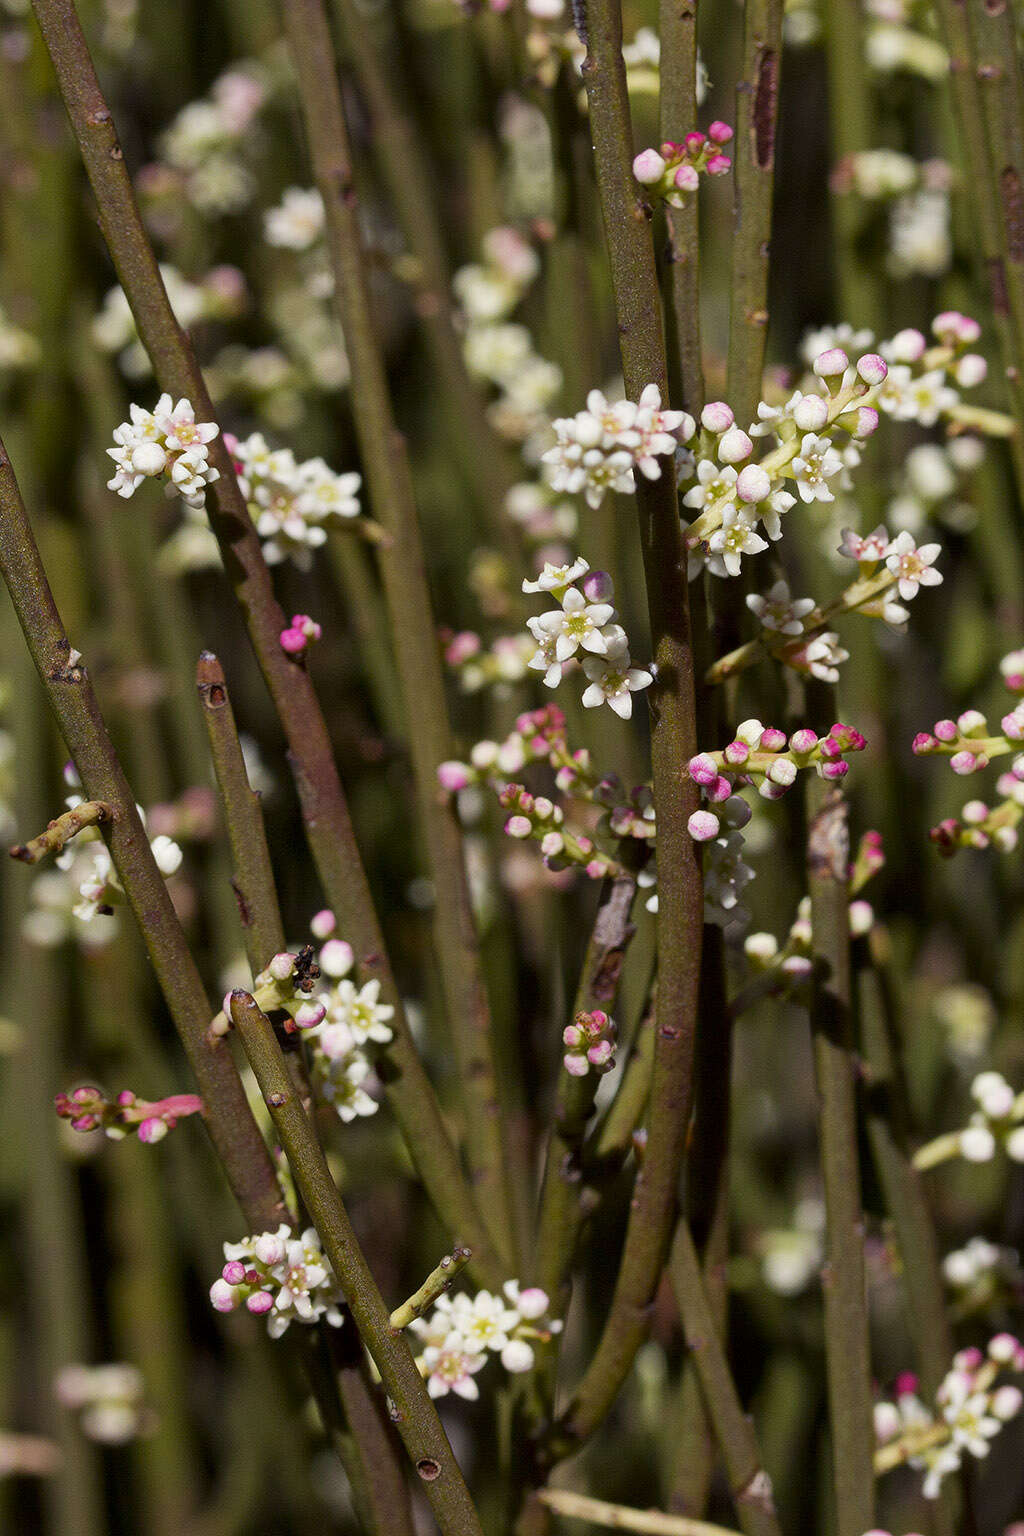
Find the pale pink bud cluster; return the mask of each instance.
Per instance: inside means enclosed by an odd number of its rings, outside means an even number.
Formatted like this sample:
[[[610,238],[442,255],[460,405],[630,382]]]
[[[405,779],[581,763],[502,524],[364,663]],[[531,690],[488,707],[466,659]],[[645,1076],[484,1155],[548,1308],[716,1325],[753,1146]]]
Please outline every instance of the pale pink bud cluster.
[[[771,800],[780,798],[794,783],[800,770],[813,767],[820,777],[833,781],[845,777],[850,768],[845,754],[863,751],[867,740],[853,728],[837,722],[826,736],[819,737],[811,728],[800,728],[789,736],[779,728],[765,726],[758,720],[747,720],[738,727],[735,738],[722,751],[702,752],[690,759],[687,768],[690,778],[699,785],[711,804],[728,801],[738,787],[755,784],[761,797]],[[717,836],[717,821],[713,812],[697,811],[689,820],[690,833],[700,842]]]
[[[279,638],[282,649],[291,657],[296,658],[303,656],[311,643],[319,641],[322,636],[322,626],[306,614],[296,614],[292,616],[291,624],[282,631]]]
[[[134,1132],[143,1143],[154,1143],[162,1140],[181,1118],[203,1112],[202,1100],[194,1094],[172,1095],[157,1101],[140,1100],[131,1090],[122,1090],[114,1100],[109,1100],[100,1088],[80,1085],[69,1094],[57,1093],[54,1103],[58,1116],[69,1121],[75,1131],[86,1132],[102,1129],[109,1138],[119,1140]]]
[[[289,1015],[283,1028],[289,1033],[312,1030],[322,1023],[326,1012],[325,1003],[312,995],[322,970],[315,959],[313,945],[307,945],[297,953],[283,951],[273,957],[267,967],[255,979],[251,995],[264,1012],[282,1010]],[[225,994],[222,1011],[211,1022],[211,1034],[225,1035],[231,1027],[231,1008],[233,992]]]
[[[563,1032],[563,1043],[566,1049],[563,1059],[565,1069],[571,1076],[582,1077],[592,1070],[598,1074],[608,1073],[614,1066],[614,1053],[617,1031],[614,1021],[602,1010],[576,1013],[573,1023],[567,1026]]]
[[[504,825],[505,833],[515,840],[538,840],[546,867],[557,870],[576,865],[591,879],[602,879],[617,871],[616,862],[598,849],[591,838],[581,833],[570,832],[564,825],[564,815],[560,807],[546,796],[535,796],[521,784],[510,783],[499,792],[499,804],[510,813]]]
[[[334,1327],[342,1326],[344,1297],[315,1229],[310,1227],[296,1238],[286,1223],[274,1231],[268,1231],[243,1239],[239,1244],[224,1243],[225,1262],[220,1276],[210,1288],[210,1301],[216,1311],[227,1313],[244,1306],[251,1314],[267,1316],[270,1337],[279,1338],[293,1320],[309,1325],[322,1321]]]
[[[672,207],[683,208],[685,196],[697,190],[701,173],[713,176],[725,174],[731,167],[731,158],[722,152],[722,147],[733,139],[733,129],[726,123],[716,120],[710,125],[706,134],[696,130],[686,135],[682,144],[667,140],[656,149],[650,148],[640,152],[633,161],[634,176],[652,195],[662,198]]]

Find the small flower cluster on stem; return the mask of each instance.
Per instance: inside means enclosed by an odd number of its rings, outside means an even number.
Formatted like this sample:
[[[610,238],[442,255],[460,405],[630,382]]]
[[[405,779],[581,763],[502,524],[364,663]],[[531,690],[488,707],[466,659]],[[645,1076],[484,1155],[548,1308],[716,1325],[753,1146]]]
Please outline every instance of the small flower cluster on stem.
[[[145,1383],[139,1370],[131,1364],[112,1362],[93,1366],[76,1363],[65,1366],[58,1372],[54,1385],[55,1396],[62,1406],[78,1414],[78,1426],[87,1438],[99,1444],[115,1446],[127,1444],[157,1428],[156,1416],[145,1400]]]
[[[960,1469],[964,1454],[984,1460],[1000,1430],[1020,1413],[1024,1396],[1016,1385],[999,1380],[1004,1373],[1024,1374],[1024,1345],[1012,1334],[1002,1333],[990,1339],[985,1353],[973,1346],[957,1353],[936,1394],[934,1408],[929,1408],[918,1398],[916,1378],[908,1374],[898,1379],[895,1400],[878,1402],[875,1409],[875,1432],[879,1445],[874,1460],[877,1475],[905,1464],[925,1473],[921,1493],[929,1500],[939,1497],[943,1480]]]
[[[522,582],[526,594],[548,593],[560,606],[528,621],[528,628],[538,647],[528,666],[543,673],[546,687],[553,688],[561,682],[566,665],[581,658],[588,685],[581,698],[585,708],[593,708],[605,703],[624,720],[632,717],[632,694],[649,686],[653,680],[651,672],[632,666],[627,635],[617,620],[611,599],[614,592],[612,578],[604,572],[590,570],[587,560],[578,558],[570,564],[559,566],[546,564],[537,579]]]
[[[295,1237],[290,1226],[284,1223],[276,1230],[244,1238],[240,1243],[224,1243],[225,1266],[210,1290],[211,1305],[219,1312],[233,1312],[243,1305],[251,1314],[267,1316],[269,1335],[279,1339],[294,1320],[310,1326],[322,1320],[334,1327],[342,1326],[344,1297],[315,1230],[311,1226]]]
[[[129,421],[118,426],[113,433],[115,447],[106,451],[118,468],[107,486],[123,498],[130,498],[144,479],[166,476],[168,494],[180,496],[191,508],[204,508],[206,488],[219,478],[219,472],[209,462],[208,444],[218,436],[219,428],[215,422],[196,422],[193,405],[184,398],[173,404],[170,394],[162,394],[152,413],[132,402]]]
[[[648,479],[657,481],[663,472],[660,460],[675,453],[680,442],[687,443],[696,432],[696,423],[687,413],[662,409],[660,389],[652,383],[644,388],[637,403],[626,400],[610,403],[598,389],[588,393],[586,409],[569,418],[557,418],[552,424],[557,442],[542,455],[553,490],[571,493],[583,492],[588,505],[597,509],[609,489],[626,495],[635,493],[635,469]]]
[[[181,1118],[204,1112],[201,1099],[193,1094],[172,1095],[157,1101],[140,1100],[131,1090],[123,1090],[111,1101],[99,1087],[82,1085],[69,1093],[58,1093],[53,1104],[59,1117],[68,1120],[75,1131],[89,1132],[101,1129],[110,1139],[121,1140],[134,1132],[143,1143],[154,1143],[162,1140]]]
[[[516,1279],[505,1282],[500,1296],[484,1290],[473,1296],[463,1293],[441,1295],[431,1315],[414,1319],[408,1326],[424,1347],[418,1363],[432,1398],[453,1394],[472,1401],[479,1397],[479,1387],[473,1378],[495,1353],[508,1373],[521,1374],[530,1370],[536,1361],[536,1345],[546,1343],[562,1329],[562,1322],[549,1317],[550,1302],[546,1292],[537,1287],[521,1288]]]
[[[778,799],[795,783],[799,770],[813,768],[820,777],[830,780],[843,779],[850,769],[845,754],[864,750],[867,740],[853,728],[836,722],[825,737],[808,728],[800,728],[788,737],[780,728],[766,727],[754,718],[738,726],[735,738],[722,751],[702,752],[691,759],[686,770],[712,804],[728,801],[738,785],[755,784],[761,797],[771,800]],[[696,841],[707,841],[719,834],[718,818],[713,811],[699,810],[690,817],[689,830]]]
[[[356,518],[361,510],[357,497],[362,481],[358,472],[336,474],[320,457],[298,463],[290,449],[271,450],[262,434],[256,432],[243,441],[227,434],[225,440],[231,452],[239,482],[263,545],[263,554],[269,565],[291,559],[302,571],[310,568],[313,551],[326,543],[328,527]]]
[[[731,167],[731,158],[722,152],[722,147],[733,139],[733,129],[727,123],[717,120],[710,124],[706,134],[697,130],[687,134],[683,143],[663,142],[658,149],[649,148],[640,152],[633,160],[633,174],[651,195],[664,199],[671,207],[683,208],[686,195],[698,190],[700,173],[717,176],[727,173]]]
[[[977,1106],[964,1129],[942,1135],[918,1149],[912,1160],[918,1169],[927,1169],[958,1156],[969,1162],[980,1163],[991,1161],[1000,1145],[1012,1161],[1024,1163],[1024,1093],[1017,1093],[1000,1073],[989,1070],[979,1074],[972,1080],[970,1092]]]
[[[281,631],[280,642],[282,649],[290,656],[297,659],[304,656],[310,645],[322,639],[322,626],[308,615],[299,613],[292,616],[290,625]]]
[[[611,1071],[615,1064],[614,1054],[617,1031],[615,1023],[604,1010],[578,1011],[572,1023],[563,1030],[563,1043],[566,1048],[563,1060],[564,1069],[573,1077],[585,1077],[592,1069],[598,1076]]]

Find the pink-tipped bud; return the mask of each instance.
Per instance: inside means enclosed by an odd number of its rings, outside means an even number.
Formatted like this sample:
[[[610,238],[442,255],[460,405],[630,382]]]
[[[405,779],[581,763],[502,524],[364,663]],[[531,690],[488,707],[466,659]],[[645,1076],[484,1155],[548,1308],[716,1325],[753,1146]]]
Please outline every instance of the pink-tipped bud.
[[[715,433],[723,433],[733,426],[735,418],[732,410],[727,403],[720,401],[713,401],[705,405],[701,413],[701,424],[707,431]]]
[[[718,176],[727,173],[731,167],[732,162],[730,157],[721,154],[712,156],[708,159],[706,167],[707,173],[711,176]]]
[[[713,803],[719,803],[727,801],[733,795],[733,786],[731,781],[726,775],[718,775],[713,783],[706,792],[709,800]]]
[[[673,179],[675,186],[679,191],[688,192],[695,191],[699,185],[699,175],[693,166],[683,163],[676,169]]]
[[[734,136],[733,128],[722,120],[715,120],[709,125],[708,136],[711,141],[717,144],[723,144],[729,142]]]
[[[856,439],[864,439],[871,436],[877,429],[880,420],[878,411],[871,407],[860,407],[853,414],[853,419],[847,428]]]
[[[666,161],[656,150],[649,148],[638,153],[633,162],[633,173],[637,181],[644,185],[653,185],[660,181],[666,168]]]
[[[610,574],[604,571],[592,570],[585,575],[581,584],[583,592],[590,603],[602,603],[610,601],[614,594],[614,583]]]
[[[795,731],[789,740],[789,748],[798,755],[805,755],[814,750],[818,743],[819,737],[811,728],[802,728]]]
[[[707,787],[713,784],[718,775],[717,767],[713,759],[707,753],[700,753],[689,760],[688,767],[689,776],[700,786]]]
[[[961,776],[966,776],[975,772],[982,764],[982,758],[966,750],[962,750],[954,754],[950,759],[950,766],[953,772]]]
[[[709,841],[717,837],[720,830],[719,818],[709,811],[704,809],[693,812],[687,821],[688,829],[691,836],[697,842]]]
[[[614,1048],[611,1042],[607,1040],[602,1040],[589,1047],[586,1053],[588,1062],[596,1068],[601,1068],[610,1063]]]
[[[566,1054],[562,1062],[568,1074],[574,1076],[581,1077],[586,1075],[589,1069],[589,1064],[585,1056],[574,1054]]]
[[[447,760],[439,765],[437,772],[438,780],[442,788],[450,792],[455,792],[466,788],[472,781],[472,771],[468,765],[454,760]]]
[[[687,152],[691,154],[696,154],[703,148],[706,142],[706,136],[698,130],[693,130],[686,135],[684,141],[684,147]]]
[[[290,627],[280,631],[280,646],[288,655],[293,656],[303,655],[308,646],[308,639],[302,631]]]
[[[964,388],[971,388],[975,387],[984,381],[987,375],[988,367],[986,359],[979,354],[973,353],[962,356],[957,363],[954,371],[957,383]]]
[[[516,814],[510,817],[507,821],[504,829],[507,835],[516,839],[524,839],[529,837],[533,828],[528,817]]]
[[[227,1284],[234,1286],[242,1284],[245,1278],[245,1265],[236,1259],[225,1264],[222,1270],[222,1277]]]
[[[757,504],[767,499],[771,491],[771,480],[767,472],[760,465],[750,464],[739,472],[736,483],[736,490],[740,500],[748,504]]]
[[[521,1317],[527,1320],[535,1320],[541,1317],[548,1311],[550,1303],[548,1295],[541,1287],[529,1287],[520,1291],[514,1304]]]
[[[920,732],[915,735],[912,744],[912,752],[916,755],[924,755],[934,751],[938,745],[936,738],[928,732]]]
[[[728,764],[735,767],[741,766],[746,763],[750,755],[750,748],[744,741],[734,740],[725,747],[722,754]]]
[[[820,764],[819,771],[821,777],[828,780],[838,780],[844,778],[849,771],[849,765],[843,758],[835,761],[826,761]]]
[[[797,776],[797,768],[791,759],[783,757],[772,763],[768,771],[768,776],[772,783],[784,788],[788,788],[794,783]]]
[[[301,1004],[295,1011],[294,1020],[298,1028],[307,1030],[315,1028],[326,1018],[326,1007],[322,1002],[308,1001]]]
[[[718,457],[723,464],[733,464],[741,462],[749,457],[753,451],[753,444],[748,434],[735,426],[723,433],[718,446]]]
[[[814,359],[813,370],[816,375],[824,379],[829,379],[837,377],[843,374],[849,365],[848,355],[840,348],[831,348],[822,352]]]
[[[766,727],[761,735],[760,749],[764,751],[775,752],[783,750],[787,744],[785,732],[778,728]]]
[[[269,1292],[260,1290],[254,1293],[248,1297],[245,1304],[248,1311],[256,1315],[263,1315],[270,1311],[273,1305],[273,1299]]]
[[[137,1134],[140,1141],[147,1144],[154,1144],[165,1138],[168,1133],[168,1125],[161,1117],[148,1117],[139,1123]]]
[[[881,384],[888,375],[888,366],[883,358],[879,354],[873,353],[866,353],[859,358],[856,366],[859,377],[870,386]]]
[[[897,333],[889,343],[890,354],[893,361],[906,364],[917,362],[923,355],[927,347],[926,339],[920,331],[914,328],[907,328]]]
[[[127,1107],[135,1103],[136,1097],[132,1091],[127,1089],[119,1092],[116,1099],[118,1106],[123,1107]]]
[[[239,1298],[234,1288],[222,1279],[218,1279],[212,1285],[209,1293],[211,1303],[214,1309],[222,1313],[229,1313],[236,1309]]]
[[[933,729],[935,736],[939,741],[948,743],[957,739],[958,733],[956,724],[952,720],[944,719],[936,722]]]

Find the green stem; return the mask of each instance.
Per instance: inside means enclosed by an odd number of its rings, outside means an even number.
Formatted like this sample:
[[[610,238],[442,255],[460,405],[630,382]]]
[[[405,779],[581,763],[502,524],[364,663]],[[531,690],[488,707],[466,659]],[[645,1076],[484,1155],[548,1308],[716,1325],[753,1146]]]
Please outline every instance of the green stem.
[[[742,1408],[719,1333],[714,1308],[708,1295],[700,1261],[687,1221],[678,1222],[669,1262],[669,1271],[683,1323],[687,1346],[696,1366],[705,1400],[723,1456],[741,1527],[746,1536],[780,1536],[781,1529],[775,1514],[770,1480],[766,1474],[753,1426]]]
[[[471,905],[461,835],[450,798],[439,791],[437,768],[453,751],[436,630],[425,569],[425,559],[407,454],[394,420],[385,365],[371,310],[350,147],[323,0],[285,0],[284,13],[315,176],[326,210],[328,250],[335,278],[334,292],[351,365],[353,412],[371,499],[390,536],[390,546],[381,552],[381,568],[410,740],[419,811],[435,885],[434,928],[444,990],[465,1102],[467,1152],[480,1208],[496,1249],[511,1262],[511,1205],[504,1131],[493,1057],[490,1010]]]
[[[393,1329],[404,1329],[415,1319],[421,1316],[441,1295],[449,1290],[453,1281],[471,1258],[470,1250],[457,1248],[452,1254],[445,1256],[427,1278],[421,1287],[400,1306],[391,1313],[390,1322]]]
[[[734,203],[728,361],[726,396],[741,426],[752,422],[761,396],[768,323],[768,286],[783,4],[781,0],[747,0],[745,11],[743,67],[737,90],[734,174]]]
[[[667,309],[671,341],[670,350],[682,403],[697,418],[705,402],[700,315],[699,206],[697,194],[687,196],[681,209],[666,207],[667,243],[666,257]],[[661,79],[660,106],[660,132],[662,140],[680,143],[697,127],[697,0],[660,0]]]
[[[640,531],[657,680],[651,692],[653,778],[659,838],[658,981],[655,1056],[651,1087],[647,1151],[636,1181],[614,1298],[598,1350],[574,1395],[561,1425],[565,1450],[577,1446],[596,1430],[614,1401],[646,1332],[648,1310],[667,1256],[676,1210],[677,1185],[690,1117],[701,951],[703,897],[700,860],[686,824],[697,804],[696,791],[681,770],[696,748],[694,677],[685,558],[672,468],[667,463],[660,478],[636,486]],[[618,0],[590,0],[586,7],[587,55],[583,68],[616,307],[627,397],[635,399],[652,382],[667,396],[667,371],[660,302],[650,228],[631,170],[633,145]]]
[[[46,830],[26,843],[12,845],[9,852],[13,859],[29,864],[35,864],[52,852],[60,852],[79,832],[88,827],[97,826],[112,819],[112,807],[105,802],[85,801],[63,813],[48,823]]]
[[[502,1273],[435,1096],[411,1036],[372,901],[325,722],[306,670],[286,656],[278,642],[285,618],[273,592],[270,574],[222,437],[210,444],[210,458],[220,473],[216,494],[208,494],[210,519],[261,670],[282,724],[311,851],[327,898],[356,954],[363,972],[380,978],[383,996],[395,1009],[387,1092],[417,1168],[444,1223],[471,1243],[477,1268],[495,1283]],[[99,209],[101,226],[143,343],[152,360],[159,385],[174,397],[187,396],[202,421],[215,418],[209,394],[189,341],[172,312],[152,247],[143,226],[108,105],[103,97],[72,0],[35,0],[35,10]]]
[[[644,1536],[737,1536],[729,1529],[703,1521],[649,1510],[634,1509],[565,1490],[544,1489],[536,1496],[538,1500],[561,1516],[586,1521],[603,1527],[640,1533]]]
[[[828,972],[815,980],[811,1017],[814,1061],[820,1109],[820,1144],[826,1211],[826,1255],[822,1273],[829,1405],[838,1536],[861,1536],[874,1522],[872,1456],[874,1448],[870,1350],[864,1256],[864,1228],[857,1147],[855,1072],[852,1051],[848,878],[849,844],[846,803],[841,791],[816,778],[808,792],[807,858],[814,951]]]
[[[482,1536],[481,1526],[462,1475],[425,1384],[403,1335],[392,1327],[390,1315],[362,1253],[310,1121],[294,1091],[284,1058],[270,1023],[249,994],[235,990],[231,1000],[231,1014],[291,1168],[300,1195],[314,1223],[346,1298],[353,1320],[381,1376],[393,1406],[394,1421],[444,1536]]]

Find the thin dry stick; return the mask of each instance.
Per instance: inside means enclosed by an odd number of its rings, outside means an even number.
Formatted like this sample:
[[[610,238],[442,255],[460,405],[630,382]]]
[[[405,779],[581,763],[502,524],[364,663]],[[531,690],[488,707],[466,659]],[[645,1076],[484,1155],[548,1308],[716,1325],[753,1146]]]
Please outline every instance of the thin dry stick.
[[[352,405],[371,499],[392,540],[381,554],[381,567],[409,733],[419,812],[436,889],[434,930],[449,1018],[465,1100],[467,1153],[480,1206],[498,1252],[510,1260],[512,1224],[505,1139],[491,1040],[491,1018],[471,904],[461,836],[452,802],[438,790],[437,769],[452,752],[446,699],[408,456],[394,419],[385,367],[371,308],[348,134],[336,75],[330,33],[322,0],[284,0],[283,10],[316,181],[325,202],[328,250],[335,279],[334,292],[352,370]]]
[[[737,85],[730,321],[726,396],[740,424],[752,422],[761,393],[768,322],[768,286],[783,0],[747,0],[745,11],[743,74]]]
[[[666,272],[671,338],[670,352],[678,371],[683,405],[697,417],[704,405],[704,386],[700,314],[699,229],[698,197],[694,194],[685,197],[682,209],[665,207],[667,229]],[[661,0],[659,29],[661,46],[660,133],[663,140],[681,143],[697,126],[697,0]]]
[[[356,1327],[376,1365],[394,1407],[394,1421],[444,1536],[482,1536],[482,1529],[467,1488],[425,1384],[402,1333],[392,1327],[390,1315],[362,1253],[310,1121],[292,1087],[284,1057],[268,1019],[249,994],[238,989],[231,996],[231,1014],[292,1171],[299,1194],[312,1219],[343,1290]]]
[[[411,1322],[422,1315],[441,1295],[449,1290],[454,1280],[471,1258],[469,1249],[457,1248],[450,1254],[444,1257],[417,1291],[390,1314],[391,1328],[400,1330],[408,1327]]]
[[[640,531],[657,676],[651,696],[653,777],[659,844],[658,977],[655,1058],[651,1089],[647,1152],[636,1181],[614,1298],[598,1350],[561,1423],[562,1449],[570,1449],[591,1435],[610,1409],[646,1331],[647,1315],[667,1254],[675,1217],[677,1190],[692,1102],[693,1066],[702,941],[703,894],[699,856],[686,824],[697,805],[697,790],[682,770],[696,748],[694,681],[687,578],[674,478],[667,465],[659,480],[636,486]],[[626,391],[633,400],[652,382],[667,396],[667,372],[660,301],[649,224],[631,169],[633,146],[618,0],[591,0],[586,6],[587,57],[583,67],[617,314]]]
[[[731,1529],[691,1518],[631,1508],[564,1490],[543,1489],[535,1497],[556,1513],[566,1518],[583,1520],[607,1528],[637,1532],[644,1536],[738,1536]]]
[[[112,817],[112,808],[108,803],[97,801],[85,801],[70,809],[48,823],[46,830],[26,843],[16,844],[9,849],[10,856],[16,860],[30,864],[35,864],[52,852],[60,852],[78,833],[86,828],[108,822]]]
[[[686,1342],[696,1367],[704,1397],[724,1459],[740,1523],[745,1536],[780,1536],[781,1529],[775,1513],[770,1479],[765,1471],[756,1434],[740,1403],[719,1332],[713,1307],[706,1289],[700,1261],[686,1220],[678,1223],[669,1262],[669,1271],[682,1318]]]
[[[387,1053],[386,1091],[418,1171],[445,1225],[472,1245],[476,1269],[491,1285],[499,1282],[505,1270],[497,1258],[409,1030],[372,901],[323,716],[305,668],[286,657],[278,642],[285,618],[275,598],[268,568],[222,437],[211,444],[211,459],[220,472],[216,494],[208,494],[211,524],[217,536],[228,575],[246,621],[250,640],[288,741],[290,760],[313,858],[329,902],[356,953],[362,972],[380,978],[383,996],[394,1008],[394,1038]],[[152,360],[159,385],[172,395],[189,397],[200,419],[213,419],[212,403],[189,340],[173,315],[149,239],[143,226],[110,111],[102,94],[72,0],[35,0],[34,7],[99,209],[101,226],[143,343]]]
[[[817,778],[809,788],[807,857],[814,952],[828,973],[815,978],[811,1017],[815,1070],[820,1108],[820,1146],[826,1209],[826,1255],[822,1272],[829,1407],[838,1536],[860,1536],[872,1526],[874,1516],[872,1391],[864,1248],[864,1231],[857,1146],[855,1071],[852,1054],[850,945],[848,906],[849,839],[845,798],[840,790]]]
[[[204,1118],[234,1192],[248,1219],[264,1228],[276,1227],[286,1214],[271,1159],[251,1113],[228,1046],[209,1039],[210,1005],[162,876],[156,864],[132,794],[108,734],[87,671],[72,651],[49,585],[9,459],[0,442],[0,571],[11,595],[34,662],[65,741],[90,799],[110,805],[113,817],[103,825],[114,864],[141,929],[155,971],[196,1078],[204,1106]]]

